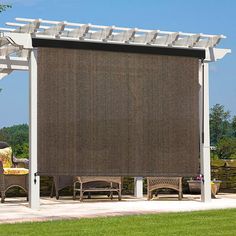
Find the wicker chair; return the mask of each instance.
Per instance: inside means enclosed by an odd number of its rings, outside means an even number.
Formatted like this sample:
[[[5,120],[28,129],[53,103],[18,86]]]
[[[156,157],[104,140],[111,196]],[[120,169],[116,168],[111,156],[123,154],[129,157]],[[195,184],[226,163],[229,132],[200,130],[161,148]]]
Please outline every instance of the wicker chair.
[[[27,194],[28,192],[28,159],[18,159],[14,156],[13,156],[11,147],[6,143],[4,142],[0,142],[0,185],[1,203],[4,203],[6,195],[7,190],[11,188],[12,187],[17,187],[15,186],[22,188]],[[26,168],[19,168],[23,165]]]
[[[182,188],[182,177],[147,177],[147,190],[148,200],[152,199],[153,195],[153,191],[165,188],[172,189],[178,192],[178,196],[179,200],[182,200],[183,195]],[[156,195],[157,197],[157,194]]]
[[[73,181],[74,177],[72,176],[53,176],[53,179],[52,184],[50,197],[53,198],[54,194],[54,190],[55,192],[56,198],[58,201],[59,197],[59,191],[65,188],[70,187],[72,188],[73,186]]]

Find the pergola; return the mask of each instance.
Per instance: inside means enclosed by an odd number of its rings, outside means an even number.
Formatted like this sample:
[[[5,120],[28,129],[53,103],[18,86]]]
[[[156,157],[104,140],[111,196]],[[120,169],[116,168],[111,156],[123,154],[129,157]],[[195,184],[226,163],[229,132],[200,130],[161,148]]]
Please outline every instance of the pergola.
[[[230,49],[216,48],[220,41],[226,37],[222,35],[214,35],[164,31],[158,30],[150,30],[134,28],[128,28],[112,26],[103,26],[88,24],[75,23],[63,21],[53,21],[38,19],[15,18],[17,22],[5,24],[10,28],[0,28],[0,80],[15,70],[29,71],[30,85],[30,96],[29,100],[30,106],[30,155],[29,196],[29,204],[32,209],[38,209],[40,205],[39,186],[39,177],[37,174],[37,49],[34,45],[34,41],[38,39],[53,39],[67,41],[72,44],[75,42],[87,42],[114,45],[128,45],[157,48],[161,49],[178,50],[183,50],[186,55],[190,54],[192,49],[205,51],[205,59],[199,62],[199,82],[200,86],[199,103],[199,109],[200,149],[200,162],[202,179],[201,190],[201,197],[203,202],[208,202],[211,198],[210,150],[209,129],[209,106],[208,63],[213,62],[222,58],[228,53],[230,53]],[[135,177],[135,193],[136,197],[142,197],[143,177]]]

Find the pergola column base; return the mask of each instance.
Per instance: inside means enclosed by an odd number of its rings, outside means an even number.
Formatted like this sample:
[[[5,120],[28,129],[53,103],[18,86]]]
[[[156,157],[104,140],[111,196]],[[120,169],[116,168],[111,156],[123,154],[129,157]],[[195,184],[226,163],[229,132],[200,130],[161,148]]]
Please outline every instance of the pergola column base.
[[[143,198],[143,177],[135,177],[134,180],[134,196],[137,198]]]

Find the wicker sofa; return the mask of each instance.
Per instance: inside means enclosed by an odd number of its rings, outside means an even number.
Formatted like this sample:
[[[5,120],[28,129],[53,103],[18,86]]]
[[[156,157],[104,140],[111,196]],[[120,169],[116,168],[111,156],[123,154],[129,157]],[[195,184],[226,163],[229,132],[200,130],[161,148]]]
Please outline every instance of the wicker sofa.
[[[11,188],[12,187],[17,187],[15,186],[22,188],[27,194],[28,192],[28,159],[19,159],[17,158],[13,155],[11,147],[5,142],[0,142],[0,185],[1,203],[4,203],[6,195],[7,190]],[[23,166],[24,168],[21,167]]]
[[[78,176],[74,178],[73,191],[73,198],[75,201],[76,197],[76,193],[79,192],[80,196],[80,201],[83,201],[83,197],[85,192],[91,193],[92,192],[107,192],[109,197],[113,200],[113,194],[115,191],[118,195],[118,199],[119,201],[121,200],[122,182],[122,177],[99,176],[98,176]],[[90,194],[89,197],[91,197]]]
[[[82,202],[84,197],[84,193],[88,193],[88,198],[91,198],[91,193],[94,192],[108,192],[107,196],[111,198],[112,200],[113,196],[113,192],[117,192],[118,194],[118,199],[121,200],[122,178],[120,177],[108,177],[110,176],[103,177],[93,176],[87,177],[83,176],[77,177],[66,175],[62,175],[60,176],[53,176],[52,182],[51,193],[50,195],[51,199],[55,195],[57,200],[59,199],[60,195],[60,191],[64,189],[69,187],[73,188],[73,198],[75,201],[76,197],[76,193],[79,192],[80,194],[80,199]]]

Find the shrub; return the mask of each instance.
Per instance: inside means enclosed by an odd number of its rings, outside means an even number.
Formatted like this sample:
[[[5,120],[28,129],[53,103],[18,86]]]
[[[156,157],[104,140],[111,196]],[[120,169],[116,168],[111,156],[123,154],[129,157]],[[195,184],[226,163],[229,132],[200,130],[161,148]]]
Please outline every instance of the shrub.
[[[236,156],[236,138],[232,137],[224,137],[218,142],[216,152],[219,158],[222,159],[229,159]]]

